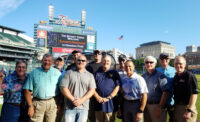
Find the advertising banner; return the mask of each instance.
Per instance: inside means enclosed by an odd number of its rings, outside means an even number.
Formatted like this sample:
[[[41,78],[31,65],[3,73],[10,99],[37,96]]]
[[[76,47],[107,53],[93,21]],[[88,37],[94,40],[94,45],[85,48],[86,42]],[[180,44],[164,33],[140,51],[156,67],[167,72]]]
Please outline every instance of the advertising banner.
[[[84,49],[86,48],[87,38],[87,36],[85,35],[70,34],[66,33],[49,32],[48,32],[47,33],[47,43],[48,47],[58,47],[69,48]]]
[[[90,50],[94,50],[95,48],[95,44],[93,43],[87,43],[87,49]]]
[[[38,30],[37,33],[37,38],[46,38],[47,34],[47,31],[43,30]]]
[[[66,53],[71,53],[75,50],[77,50],[81,52],[83,51],[81,49],[67,48],[63,48],[55,47],[53,48],[52,49],[52,53],[54,58],[64,55],[66,55]]]
[[[43,38],[38,38],[37,41],[37,47],[45,47],[45,39]]]
[[[54,52],[63,53],[71,53],[75,50],[77,50],[81,52],[83,51],[81,49],[67,48],[60,48],[56,47],[52,49],[53,52],[56,53]]]

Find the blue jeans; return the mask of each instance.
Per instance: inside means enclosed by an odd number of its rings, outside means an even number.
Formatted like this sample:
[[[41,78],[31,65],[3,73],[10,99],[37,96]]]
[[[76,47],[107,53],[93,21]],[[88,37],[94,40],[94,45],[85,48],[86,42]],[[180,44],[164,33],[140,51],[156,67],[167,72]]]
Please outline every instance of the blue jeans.
[[[4,103],[2,107],[1,113],[0,122],[18,122],[20,115],[20,106],[15,106],[10,104]]]
[[[88,116],[88,110],[78,109],[70,110],[72,109],[66,109],[64,113],[64,115],[63,122],[87,122]]]

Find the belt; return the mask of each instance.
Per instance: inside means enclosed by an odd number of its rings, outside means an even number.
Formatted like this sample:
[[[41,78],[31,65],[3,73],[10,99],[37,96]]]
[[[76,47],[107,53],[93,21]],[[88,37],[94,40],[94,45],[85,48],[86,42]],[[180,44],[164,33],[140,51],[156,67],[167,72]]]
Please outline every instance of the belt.
[[[8,104],[15,106],[20,106],[22,104],[16,103],[9,103],[5,102]]]
[[[124,99],[124,101],[132,103],[139,102],[140,102],[140,99],[132,100],[128,100]]]
[[[147,101],[147,104],[159,104],[161,102],[157,101]]]
[[[55,98],[53,97],[46,99],[42,99],[35,97],[34,96],[33,100],[43,101],[47,101],[53,99]]]

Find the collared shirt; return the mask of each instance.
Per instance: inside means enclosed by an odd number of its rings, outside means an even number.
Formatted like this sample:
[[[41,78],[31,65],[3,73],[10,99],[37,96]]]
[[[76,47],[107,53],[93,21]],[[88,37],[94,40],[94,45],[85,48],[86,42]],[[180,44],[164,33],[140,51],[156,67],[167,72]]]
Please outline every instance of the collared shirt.
[[[180,76],[177,74],[175,75],[173,84],[174,88],[174,96],[175,104],[182,104],[187,105],[189,104],[190,96],[193,94],[198,94],[199,90],[198,89],[198,85],[196,77],[192,74],[187,71],[184,71]]]
[[[157,70],[165,75],[167,79],[170,90],[167,101],[167,104],[174,105],[173,92],[173,79],[176,72],[177,71],[173,68],[175,67],[168,66],[168,67],[164,69],[165,68],[159,67],[158,66]]]
[[[27,89],[33,91],[33,97],[35,97],[41,99],[48,99],[53,97],[59,94],[59,82],[61,79],[61,74],[59,70],[55,68],[51,67],[47,72],[41,67],[39,68],[37,68],[32,71],[28,79],[23,88],[23,89]]]
[[[119,73],[121,80],[125,77],[127,76],[127,75],[126,71],[122,70],[120,68],[116,71]]]
[[[62,67],[61,72],[62,76],[64,76],[66,72]]]
[[[23,80],[18,79],[18,77],[16,72],[15,70],[12,74],[6,77],[5,78],[2,84],[2,89],[4,93],[3,98],[4,98],[4,102],[11,103],[16,103],[20,104],[20,103],[25,101],[24,94],[22,88],[26,81],[28,77],[28,74],[25,75],[25,79]]]
[[[148,93],[148,89],[147,88],[146,83],[143,77],[142,77],[136,73],[135,73],[130,77],[126,76],[122,79],[122,83],[123,97],[127,100],[134,100],[141,99],[141,94],[146,93]]]
[[[115,70],[111,70],[111,69],[106,72],[102,71],[104,70],[102,69],[97,72],[96,72],[95,76],[96,84],[97,86],[96,91],[100,96],[104,98],[109,96],[112,92],[117,86],[120,86],[121,80],[119,75],[117,71]],[[117,108],[117,107],[114,102],[115,102],[115,96],[114,98],[103,104],[99,103],[95,100],[95,111],[112,112]]]
[[[147,85],[147,87],[149,91],[148,95],[148,99],[147,101],[159,102],[161,98],[163,92],[168,92],[169,90],[169,88],[166,77],[165,76],[165,75],[156,70],[154,70],[152,74],[150,74],[147,72],[142,75],[142,76],[145,80]]]
[[[80,72],[75,69],[73,70],[69,70],[64,76],[60,84],[61,89],[63,87],[68,88],[71,94],[76,98],[80,98],[84,96],[91,88],[96,88],[96,86],[93,74],[90,73],[86,70],[85,70],[82,72]],[[66,104],[66,109],[83,109],[88,110],[89,108],[89,99],[85,101],[79,106],[74,106],[72,102],[65,98]]]

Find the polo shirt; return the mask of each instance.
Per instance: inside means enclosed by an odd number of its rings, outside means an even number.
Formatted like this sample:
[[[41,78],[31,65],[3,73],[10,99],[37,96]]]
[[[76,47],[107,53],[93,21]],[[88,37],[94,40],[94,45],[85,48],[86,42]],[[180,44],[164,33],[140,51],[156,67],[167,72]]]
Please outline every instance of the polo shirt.
[[[180,104],[187,105],[189,104],[190,96],[193,94],[198,94],[199,90],[198,92],[198,85],[196,77],[194,75],[187,71],[184,71],[179,77],[178,74],[175,75],[173,84],[174,88],[174,96],[175,104]]]
[[[90,73],[86,70],[85,70],[82,72],[77,71],[77,69],[73,69],[75,70],[71,70],[67,71],[67,72],[62,79],[60,84],[60,88],[64,87],[68,89],[69,89],[70,93],[76,98],[80,98],[84,96],[91,88],[96,88],[96,86],[93,74]],[[83,102],[84,103],[78,106],[77,107],[73,105],[73,103],[69,100],[65,98],[66,105],[66,109],[83,109],[88,110],[89,108],[89,99]]]
[[[101,70],[97,71],[95,75],[96,84],[97,86],[96,91],[99,95],[100,96],[104,98],[108,97],[111,94],[115,87],[120,86],[120,84],[121,80],[119,75],[117,71],[111,69],[106,72],[105,73],[101,67]],[[114,97],[114,98],[103,104],[99,103],[96,100],[94,105],[95,111],[112,112],[118,107],[117,104],[114,103],[116,102],[115,99],[117,97]]]
[[[147,88],[146,83],[143,77],[142,77],[136,73],[134,73],[131,77],[125,76],[122,80],[122,87],[123,95],[124,99],[129,100],[136,100],[141,99],[141,94],[146,93],[148,93],[148,89]]]
[[[165,75],[156,70],[154,70],[152,74],[150,74],[147,72],[142,75],[143,78],[145,79],[149,93],[148,91],[148,98],[147,103],[148,101],[151,102],[159,102],[161,98],[163,92],[169,92],[169,88],[166,77],[165,76]]]
[[[28,74],[25,74],[25,79],[23,80],[18,79],[18,76],[15,70],[13,73],[4,78],[4,80],[2,84],[2,90],[4,94],[3,93],[4,102],[11,103],[17,103],[19,104],[25,101],[23,90],[22,88],[26,81],[28,77]]]
[[[172,105],[174,105],[173,90],[173,79],[176,72],[176,71],[174,67],[168,66],[168,67],[164,69],[165,68],[159,67],[158,66],[157,70],[165,75],[167,79],[170,90],[167,101],[167,104]]]
[[[55,68],[51,67],[46,73],[42,67],[34,69],[32,72],[31,72],[29,77],[23,88],[23,89],[27,89],[32,91],[33,93],[33,97],[35,97],[41,99],[48,99],[53,97],[59,94],[59,82],[61,79],[61,74],[59,70]]]

